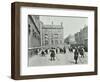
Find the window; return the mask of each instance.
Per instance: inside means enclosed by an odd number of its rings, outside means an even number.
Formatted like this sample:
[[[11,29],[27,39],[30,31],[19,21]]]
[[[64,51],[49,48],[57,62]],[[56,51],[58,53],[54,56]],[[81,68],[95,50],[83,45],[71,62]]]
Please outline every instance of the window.
[[[51,40],[51,44],[53,45],[53,40]]]
[[[58,38],[58,34],[54,34],[54,38]]]
[[[45,40],[45,45],[48,45],[48,40]]]
[[[30,36],[31,29],[30,28],[30,24],[28,24],[28,32]]]
[[[33,32],[34,34],[34,29],[32,30]]]
[[[33,36],[36,37],[36,31],[35,33],[33,28]]]
[[[62,40],[60,40],[60,44],[62,44]]]
[[[45,40],[48,40],[48,36],[49,35],[45,34]]]
[[[48,34],[45,34],[45,38],[48,38]]]
[[[55,44],[57,45],[58,44],[58,40],[55,40]]]
[[[31,27],[29,23],[28,26],[29,27]]]

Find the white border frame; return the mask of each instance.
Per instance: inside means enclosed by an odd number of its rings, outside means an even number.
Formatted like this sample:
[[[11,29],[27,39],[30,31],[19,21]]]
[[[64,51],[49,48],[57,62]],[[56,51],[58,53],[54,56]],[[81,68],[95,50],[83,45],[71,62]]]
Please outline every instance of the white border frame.
[[[63,73],[68,73],[83,72],[94,72],[94,11],[83,10],[67,9],[59,9],[45,8],[29,7],[21,7],[20,10],[20,17],[21,15],[20,20],[21,20],[20,23],[20,28],[21,26],[20,31],[21,35],[20,40],[21,44],[20,45],[21,49],[20,50],[20,75],[33,75],[48,74]],[[28,64],[28,53],[27,55],[28,51],[28,37],[27,24],[28,26],[27,22],[28,24],[27,20],[28,14],[41,15],[48,15],[63,16],[69,16],[84,17],[88,17],[88,64],[80,65],[68,65],[64,66],[66,65],[62,66],[63,65],[59,66],[49,66],[33,67],[28,67],[27,62]],[[61,70],[62,69],[64,70]]]

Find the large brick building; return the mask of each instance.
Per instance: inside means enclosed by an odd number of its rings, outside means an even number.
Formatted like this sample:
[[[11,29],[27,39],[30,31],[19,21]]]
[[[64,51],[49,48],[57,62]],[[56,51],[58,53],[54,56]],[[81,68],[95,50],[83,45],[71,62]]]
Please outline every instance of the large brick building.
[[[63,26],[61,22],[61,25],[54,25],[53,23],[50,25],[43,25],[42,30],[42,39],[41,37],[42,46],[49,47],[61,47],[62,46],[64,42],[63,37]]]
[[[52,24],[50,25],[44,25],[42,21],[40,21],[39,16],[35,15],[28,15],[28,48],[31,49],[35,48],[36,47],[46,47],[44,48],[49,47],[49,48],[52,47],[61,47],[62,46],[64,42],[63,35],[63,27],[62,23],[58,25],[54,25],[52,21]]]

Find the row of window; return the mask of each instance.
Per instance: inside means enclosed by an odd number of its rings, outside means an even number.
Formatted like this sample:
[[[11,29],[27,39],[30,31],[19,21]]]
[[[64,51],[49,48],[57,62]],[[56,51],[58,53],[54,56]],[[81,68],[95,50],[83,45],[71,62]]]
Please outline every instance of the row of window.
[[[53,35],[50,37],[54,38],[52,37],[57,38],[58,38],[58,34],[52,34]],[[45,38],[48,38],[50,36],[47,34],[45,34]]]
[[[60,40],[51,40],[51,45],[55,45],[62,44],[62,40],[58,41]],[[49,45],[49,41],[47,40],[46,39],[44,44],[46,45]]]
[[[31,31],[30,25],[29,23],[28,28],[28,30],[29,36],[32,31],[32,36],[38,39],[39,41],[40,37],[38,34],[38,33],[35,32],[33,28]]]

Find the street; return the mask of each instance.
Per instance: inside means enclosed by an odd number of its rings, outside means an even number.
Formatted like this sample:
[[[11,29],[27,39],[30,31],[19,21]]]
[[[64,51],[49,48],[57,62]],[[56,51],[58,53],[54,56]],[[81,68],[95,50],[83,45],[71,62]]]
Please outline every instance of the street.
[[[36,55],[32,55],[30,58],[29,56],[28,62],[28,66],[45,66],[58,65],[70,65],[75,64],[74,57],[74,56],[73,52],[69,52],[67,49],[65,54],[56,54],[55,61],[51,61],[50,58],[50,54],[44,55],[46,56]],[[87,64],[88,62],[88,58],[87,60],[88,56],[87,58],[88,53],[86,52],[85,51],[85,55],[83,59],[79,54],[78,60],[78,64]]]

